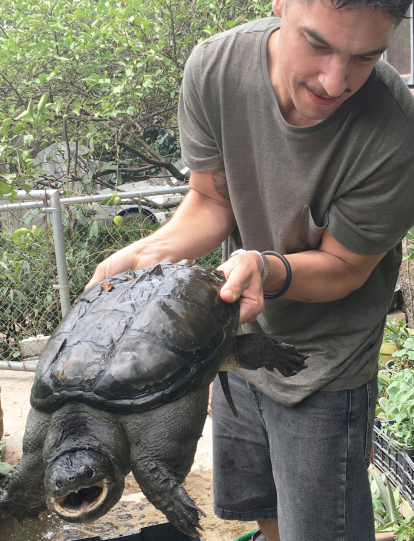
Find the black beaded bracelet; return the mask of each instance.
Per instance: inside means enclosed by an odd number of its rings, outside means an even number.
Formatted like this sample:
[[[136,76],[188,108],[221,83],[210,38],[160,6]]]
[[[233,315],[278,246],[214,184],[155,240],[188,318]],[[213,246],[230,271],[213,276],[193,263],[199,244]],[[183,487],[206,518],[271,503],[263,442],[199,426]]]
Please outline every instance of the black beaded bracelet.
[[[274,294],[268,294],[264,293],[264,299],[275,299],[280,297],[284,295],[288,289],[291,283],[292,277],[292,273],[290,265],[286,258],[281,254],[277,252],[273,251],[265,251],[261,253],[264,255],[272,255],[277,257],[284,263],[286,270],[287,274],[286,281],[284,286],[278,293]]]

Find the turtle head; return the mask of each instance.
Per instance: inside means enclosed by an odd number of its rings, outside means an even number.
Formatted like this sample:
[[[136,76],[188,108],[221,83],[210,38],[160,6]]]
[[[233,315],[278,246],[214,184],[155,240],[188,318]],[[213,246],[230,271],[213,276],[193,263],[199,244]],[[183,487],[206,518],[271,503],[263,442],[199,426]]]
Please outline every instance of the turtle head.
[[[49,507],[63,519],[70,522],[86,522],[97,519],[106,513],[120,500],[124,487],[124,477],[108,456],[94,450],[88,449],[67,452],[61,455],[48,466],[45,476],[45,485]]]

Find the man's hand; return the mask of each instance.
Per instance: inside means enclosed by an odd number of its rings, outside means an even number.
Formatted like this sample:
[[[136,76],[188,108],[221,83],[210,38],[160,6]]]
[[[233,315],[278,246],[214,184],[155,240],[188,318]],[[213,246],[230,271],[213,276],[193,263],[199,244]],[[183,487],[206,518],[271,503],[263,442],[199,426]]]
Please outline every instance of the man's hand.
[[[156,257],[147,255],[142,252],[142,241],[137,241],[113,254],[98,265],[92,278],[85,288],[86,289],[96,283],[115,275],[130,269],[135,270],[141,267],[154,265],[158,262]]]
[[[264,303],[262,281],[263,264],[260,255],[256,252],[248,252],[235,256],[219,266],[217,270],[222,271],[227,281],[220,291],[220,297],[226,302],[234,302],[240,298],[240,324],[255,321],[258,315],[263,311]]]
[[[92,278],[86,288],[100,281],[129,269],[134,270],[143,267],[152,266],[167,259],[174,263],[183,259],[196,259],[208,253],[221,244],[236,227],[236,223],[226,189],[226,179],[224,170],[218,169],[213,171],[192,172],[189,183],[190,191],[167,224],[149,236],[136,242],[117,252],[98,265]]]

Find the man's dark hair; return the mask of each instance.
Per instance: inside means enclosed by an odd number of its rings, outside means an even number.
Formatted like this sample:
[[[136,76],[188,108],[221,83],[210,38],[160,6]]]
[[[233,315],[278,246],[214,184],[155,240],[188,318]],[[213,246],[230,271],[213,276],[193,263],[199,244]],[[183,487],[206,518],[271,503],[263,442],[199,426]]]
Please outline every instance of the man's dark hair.
[[[367,6],[373,6],[371,7],[387,10],[399,21],[404,18],[407,18],[406,14],[413,0],[331,0],[333,5],[338,9],[348,7],[358,9]]]

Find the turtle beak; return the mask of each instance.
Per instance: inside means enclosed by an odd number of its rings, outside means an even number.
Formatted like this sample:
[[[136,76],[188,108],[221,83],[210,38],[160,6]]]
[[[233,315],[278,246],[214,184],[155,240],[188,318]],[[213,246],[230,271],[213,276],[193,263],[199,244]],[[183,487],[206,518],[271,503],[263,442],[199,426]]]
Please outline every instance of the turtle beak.
[[[88,514],[94,511],[103,504],[108,494],[108,484],[106,480],[104,480],[89,486],[80,487],[76,492],[72,491],[66,493],[66,494],[56,498],[52,497],[49,501],[55,512],[61,516],[67,518],[67,520],[80,519],[82,515]]]
[[[116,469],[109,457],[92,450],[80,450],[63,454],[51,463],[46,470],[45,479],[45,484],[48,506],[64,520],[75,523],[86,522],[99,518],[109,511],[109,509],[119,501],[124,487],[124,475]]]

